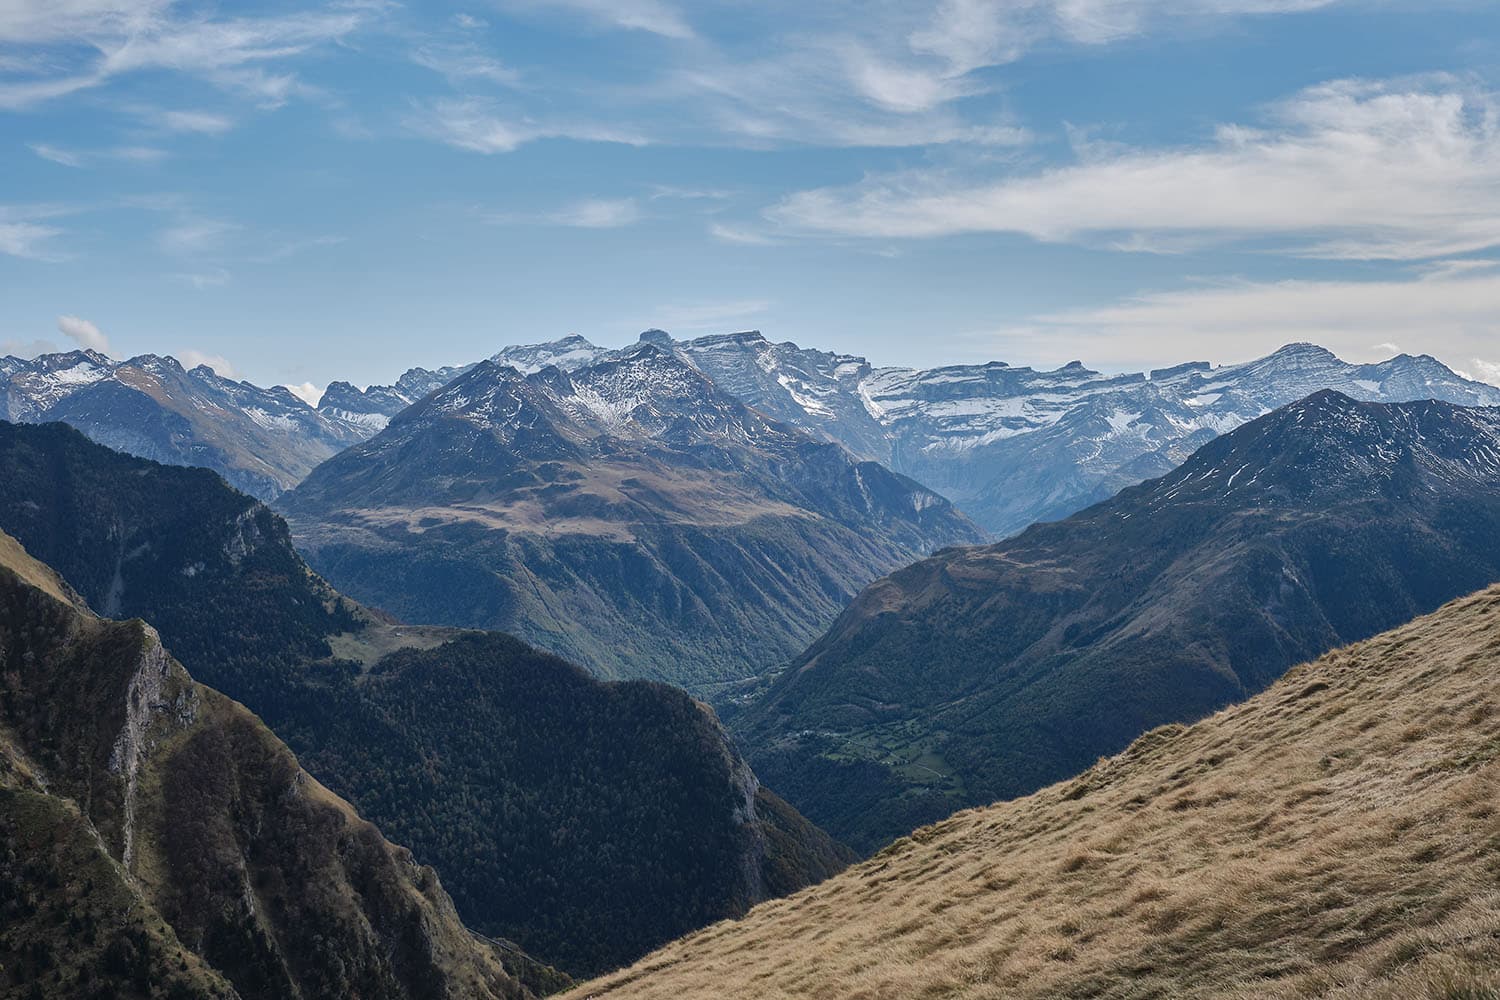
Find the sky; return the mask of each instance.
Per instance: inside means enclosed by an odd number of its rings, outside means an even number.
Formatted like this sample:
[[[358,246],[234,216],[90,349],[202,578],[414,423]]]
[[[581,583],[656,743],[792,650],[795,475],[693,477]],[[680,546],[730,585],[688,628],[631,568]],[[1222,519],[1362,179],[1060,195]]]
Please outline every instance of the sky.
[[[1480,0],[483,0],[461,3],[141,0],[0,0],[0,354],[92,347],[119,357],[160,352],[262,384],[388,383],[408,367],[470,362],[501,347],[577,334],[614,347],[655,326],[682,337],[745,329],[894,366],[996,361],[1052,367],[1076,359],[1104,371],[1250,359],[1291,341],[1316,341],[1353,362],[1423,352],[1500,385],[1500,1]]]

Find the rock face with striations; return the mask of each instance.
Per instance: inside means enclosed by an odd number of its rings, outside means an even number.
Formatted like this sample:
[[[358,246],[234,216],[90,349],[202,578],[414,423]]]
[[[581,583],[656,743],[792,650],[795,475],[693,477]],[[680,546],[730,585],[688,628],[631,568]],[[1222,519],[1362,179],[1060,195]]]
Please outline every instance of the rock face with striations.
[[[996,545],[948,550],[868,587],[822,638],[777,679],[766,696],[734,721],[759,773],[812,818],[858,848],[868,849],[956,808],[1021,795],[1079,770],[1158,724],[1191,720],[1262,689],[1292,665],[1403,622],[1500,578],[1500,408],[1463,408],[1444,403],[1372,404],[1326,390],[1251,422],[1202,447],[1181,467],[1060,522],[1041,524]]]
[[[326,463],[278,503],[312,566],[351,596],[409,620],[504,629],[609,676],[657,678],[707,693],[783,662],[831,622],[843,604],[873,577],[948,544],[978,541],[981,534],[944,499],[903,476],[765,417],[724,391],[676,354],[648,343],[583,364],[569,373],[550,365],[531,374],[486,361],[399,415],[379,435]]]
[[[466,931],[436,877],[299,768],[291,752],[242,706],[191,679],[145,622],[96,619],[50,569],[32,559],[11,537],[0,533],[0,915],[0,985],[18,990],[29,982],[45,995],[88,997],[220,997],[357,996],[369,998],[520,998],[534,995],[519,979],[544,970]],[[543,975],[540,984],[557,987],[566,980]]]

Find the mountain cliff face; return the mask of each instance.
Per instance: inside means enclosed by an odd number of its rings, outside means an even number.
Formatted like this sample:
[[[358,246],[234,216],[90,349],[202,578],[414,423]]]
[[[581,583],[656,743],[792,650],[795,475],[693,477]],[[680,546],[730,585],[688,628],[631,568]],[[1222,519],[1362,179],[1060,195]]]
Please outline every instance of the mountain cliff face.
[[[734,721],[760,774],[813,819],[859,848],[868,849],[954,808],[1023,794],[1079,770],[1154,726],[1194,719],[1264,688],[1292,664],[1381,631],[1500,578],[1500,408],[1465,409],[1442,403],[1370,404],[1322,391],[1206,444],[1178,469],[1060,522],[1040,524],[996,546],[949,550],[869,586],[826,634],[778,678],[765,698]]]
[[[186,371],[174,358],[145,355],[120,363],[91,350],[41,356],[29,362],[9,357],[0,369],[0,418],[18,422],[65,421],[107,447],[166,463],[210,467],[237,488],[267,500],[298,482],[318,463],[372,432],[324,418],[283,387],[266,389],[220,377],[205,365]]]
[[[790,892],[843,867],[850,854],[759,785],[711,712],[679,691],[645,683],[608,684],[506,635],[391,623],[349,601],[311,573],[294,552],[284,521],[205,470],[168,467],[110,452],[62,425],[0,425],[0,525],[54,565],[91,604],[116,616],[145,616],[195,675],[250,707],[293,747],[310,771],[439,871],[467,923],[571,971],[596,972],[627,962],[676,935],[738,913],[765,897]]]
[[[299,768],[293,754],[243,707],[196,683],[163,647],[156,632],[142,621],[113,622],[95,618],[50,570],[31,559],[13,539],[0,533],[0,908],[0,983],[53,996],[285,997],[306,996],[517,998],[533,995],[505,966],[503,952],[464,929],[432,870],[420,865]]]
[[[311,564],[346,593],[409,620],[504,629],[611,676],[649,677],[707,692],[785,661],[830,622],[847,600],[875,575],[945,545],[979,540],[979,532],[941,498],[912,481],[764,417],[726,393],[670,351],[646,343],[565,372],[550,366],[529,374],[486,361],[393,419],[381,434],[326,463],[279,503]]]
[[[1302,998],[1326,1000],[1449,1000],[1494,996],[1500,987],[1500,811],[1500,588],[1492,588],[1398,629],[1295,669],[1261,695],[1192,726],[1166,726],[1146,734],[1122,754],[1022,800],[964,812],[897,842],[867,862],[791,899],[755,909],[746,919],[695,934],[576,992],[596,1000],[664,1000],[708,995],[724,1000],[842,996],[980,998],[984,1000]]]
[[[909,476],[949,498],[993,536],[1008,536],[1037,521],[1061,518],[1143,480],[1167,473],[1213,437],[1318,390],[1330,388],[1357,399],[1379,403],[1437,399],[1464,405],[1500,405],[1500,389],[1460,377],[1430,357],[1402,355],[1377,365],[1350,365],[1312,344],[1294,344],[1258,361],[1215,368],[1206,363],[1190,363],[1146,373],[1105,375],[1076,362],[1050,372],[995,363],[929,369],[876,368],[863,358],[769,342],[756,331],[671,343],[674,348],[728,391],[766,413]]]

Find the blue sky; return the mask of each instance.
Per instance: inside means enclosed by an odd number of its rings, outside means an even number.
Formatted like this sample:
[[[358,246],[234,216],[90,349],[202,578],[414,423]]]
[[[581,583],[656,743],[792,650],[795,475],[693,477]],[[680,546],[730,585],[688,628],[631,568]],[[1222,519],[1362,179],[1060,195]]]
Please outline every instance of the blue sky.
[[[186,0],[0,0],[0,348],[23,354],[85,342],[116,354],[171,353],[262,383],[387,382],[407,367],[474,360],[504,345],[579,333],[613,346],[654,325],[683,336],[755,327],[778,339],[864,354],[877,363],[925,365],[995,359],[1050,366],[1076,358],[1105,369],[1259,356],[1290,340],[1313,339],[1356,361],[1426,351],[1473,375],[1500,382],[1500,4],[1475,0],[823,0],[482,0],[472,3],[203,4]]]

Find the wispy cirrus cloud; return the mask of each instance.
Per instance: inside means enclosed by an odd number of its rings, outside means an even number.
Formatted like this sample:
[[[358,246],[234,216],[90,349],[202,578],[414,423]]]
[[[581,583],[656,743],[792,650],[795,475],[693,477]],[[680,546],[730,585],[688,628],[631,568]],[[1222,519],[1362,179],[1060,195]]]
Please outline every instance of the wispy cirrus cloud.
[[[1208,143],[1190,147],[1152,149],[1081,146],[1075,164],[985,178],[932,169],[870,178],[850,187],[814,189],[790,195],[766,213],[784,231],[892,239],[986,232],[1019,233],[1047,242],[1079,242],[1134,250],[1226,244],[1266,244],[1285,252],[1336,259],[1419,259],[1473,251],[1500,243],[1500,102],[1494,94],[1443,76],[1424,80],[1388,82],[1344,80],[1313,87],[1269,109],[1264,125],[1222,125]]]
[[[717,222],[710,225],[708,231],[713,238],[725,243],[747,246],[769,246],[780,245],[783,241],[767,233],[761,228],[750,227]]]
[[[471,43],[429,43],[415,48],[411,55],[412,61],[443,76],[453,83],[459,84],[477,81],[509,86],[519,85],[523,75],[515,68],[508,66]]]
[[[1105,45],[1160,30],[1169,30],[1180,22],[1207,22],[1248,17],[1302,13],[1342,4],[1356,7],[1360,0],[941,0],[924,23],[906,36],[912,50],[944,59],[950,73],[966,73],[976,69],[1013,62],[1040,43],[1051,41],[1082,45]]]
[[[73,168],[80,168],[85,164],[81,154],[46,143],[29,143],[28,148],[34,153],[43,159],[65,166]]]
[[[539,121],[520,114],[507,115],[496,102],[487,99],[469,97],[438,100],[416,106],[404,119],[409,131],[466,151],[487,154],[508,153],[528,143],[546,139],[564,139],[618,143],[637,146],[648,145],[648,140],[643,135],[611,126],[585,122]]]
[[[233,118],[225,114],[205,110],[187,109],[138,108],[135,112],[151,127],[164,132],[209,135],[219,135],[231,130],[235,123]]]
[[[592,26],[644,32],[674,39],[692,39],[696,33],[680,10],[675,6],[661,0],[507,0],[506,7],[519,11],[552,11],[567,15],[581,16]]]
[[[69,205],[0,205],[0,254],[43,262],[59,262],[68,256],[56,247],[56,239],[64,235],[64,230],[53,221],[73,213],[77,210]]]
[[[155,146],[133,145],[118,146],[104,149],[83,150],[69,149],[48,143],[29,143],[28,148],[40,158],[75,169],[81,168],[107,161],[147,164],[160,162],[169,155],[165,150]]]
[[[24,109],[101,85],[114,78],[147,70],[172,71],[195,76],[225,87],[260,94],[262,99],[284,98],[296,88],[293,74],[267,75],[259,65],[284,60],[345,38],[369,22],[379,5],[351,3],[258,17],[222,17],[212,8],[193,7],[170,0],[15,0],[0,7],[0,44],[42,49],[48,58],[0,68],[0,108]]]
[[[553,211],[531,212],[510,212],[492,213],[485,216],[485,221],[494,225],[557,226],[586,229],[606,229],[621,228],[636,224],[646,217],[639,200],[633,197],[617,198],[592,197],[575,200]]]
[[[225,286],[231,281],[231,274],[227,268],[221,267],[212,267],[205,270],[171,273],[166,276],[172,280],[199,291]]]
[[[676,303],[659,306],[653,310],[650,318],[651,322],[669,331],[681,331],[694,332],[721,329],[727,325],[749,321],[769,310],[773,303],[763,299],[744,299],[715,302],[698,302]]]
[[[227,237],[241,229],[238,224],[227,220],[186,215],[157,232],[157,242],[163,251],[177,255],[197,255],[220,248]]]
[[[549,221],[559,225],[580,228],[618,228],[635,224],[644,217],[639,202],[633,198],[590,198],[578,201],[547,217]]]

